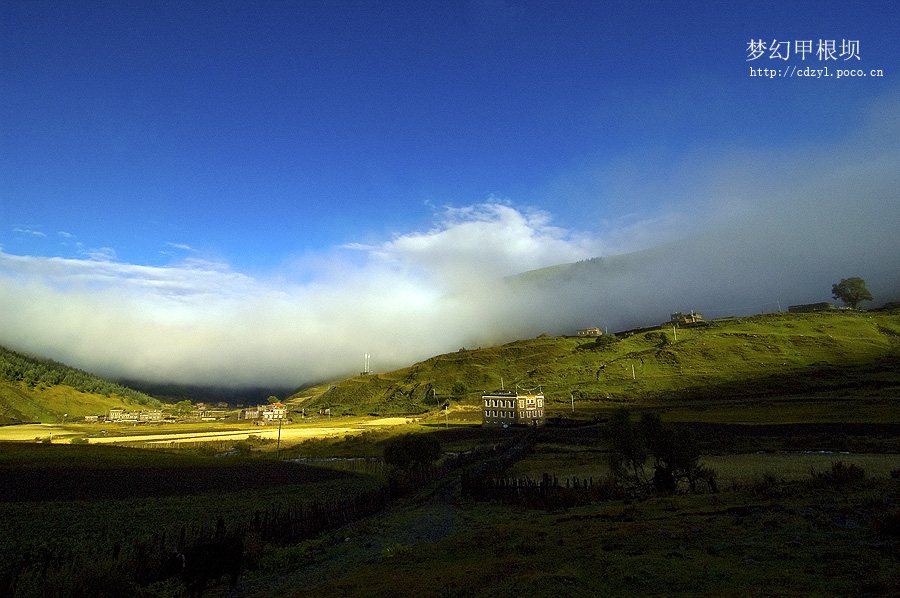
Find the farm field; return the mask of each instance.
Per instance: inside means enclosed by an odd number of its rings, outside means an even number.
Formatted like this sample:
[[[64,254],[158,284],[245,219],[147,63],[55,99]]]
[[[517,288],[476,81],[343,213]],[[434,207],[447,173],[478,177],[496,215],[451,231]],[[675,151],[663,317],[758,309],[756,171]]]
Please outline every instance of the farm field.
[[[812,472],[826,472],[833,463],[840,461],[846,465],[857,465],[873,476],[887,478],[891,472],[900,468],[900,453],[851,453],[846,451],[824,450],[820,451],[784,451],[743,453],[702,456],[700,463],[715,470],[720,487],[750,484],[768,475],[780,480],[792,482],[809,478]],[[591,449],[569,450],[565,447],[539,444],[533,453],[507,470],[506,474],[512,478],[527,478],[539,481],[544,473],[550,473],[562,478],[594,479],[598,481],[610,475],[610,469],[606,459],[606,453],[598,448]]]
[[[472,499],[461,494],[458,473],[429,484],[379,513],[302,540],[247,544],[247,567],[236,589],[215,583],[204,596],[401,596],[628,595],[827,596],[861,595],[892,596],[900,577],[894,565],[900,548],[900,480],[900,437],[848,437],[854,455],[827,444],[838,436],[802,435],[802,427],[773,428],[775,435],[732,443],[739,448],[766,447],[764,452],[722,452],[720,438],[708,438],[702,460],[718,473],[719,492],[603,501],[573,507],[542,509]],[[0,515],[10,524],[0,539],[0,554],[75,553],[76,562],[108,563],[108,554],[118,544],[125,553],[149,544],[171,550],[182,527],[190,537],[211,533],[220,517],[230,527],[251,521],[257,513],[273,513],[376,491],[385,481],[380,473],[361,474],[275,461],[265,452],[220,460],[187,450],[141,450],[110,445],[29,444],[0,443],[0,471],[13,476],[39,475],[56,487],[94,488],[84,496],[47,496],[0,501]],[[608,450],[598,425],[542,430],[531,452],[503,473],[510,478],[551,474],[561,479],[606,479]],[[284,457],[308,454],[376,457],[390,437],[407,429],[435,433],[445,451],[460,451],[497,443],[516,431],[423,422],[411,424],[383,420],[381,428],[295,444]],[[183,589],[172,579],[138,587],[146,598],[182,596]],[[836,461],[861,468],[863,476],[848,480],[827,477]],[[785,449],[798,442],[832,452],[812,454]],[[112,483],[135,491],[121,495],[105,490]],[[858,452],[874,445],[882,452]]]
[[[416,496],[378,515],[289,548],[295,560],[289,571],[253,573],[236,591],[221,596],[261,597],[368,596],[458,596],[462,597],[563,596],[900,596],[900,573],[895,566],[900,552],[900,439],[895,435],[876,444],[891,452],[858,454],[779,451],[710,455],[701,458],[718,472],[719,491],[607,500],[563,508],[532,508],[511,502],[474,500],[462,494],[457,481],[449,480],[423,489]],[[544,430],[530,453],[503,473],[510,478],[548,473],[566,481],[594,477],[598,482],[608,475],[608,448],[600,438],[598,426],[569,430]],[[755,440],[768,447],[803,442],[819,445],[823,439],[790,427],[793,437],[773,436]],[[454,433],[460,443],[463,428]]]
[[[129,426],[113,424],[25,424],[0,427],[0,441],[15,441],[19,442],[44,439],[57,444],[70,443],[74,439],[85,439],[92,444],[114,444],[137,443],[170,447],[185,443],[217,442],[247,440],[251,436],[274,440],[280,435],[282,443],[287,445],[309,439],[357,434],[367,430],[392,427],[410,423],[411,418],[343,418],[308,424],[291,424],[283,426],[280,431],[277,426],[236,425],[232,424],[189,424],[158,426]]]
[[[853,487],[818,488],[807,480],[721,492],[715,495],[688,495],[623,503],[616,501],[553,512],[462,501],[444,505],[427,502],[416,509],[399,509],[319,539],[318,545],[300,547],[301,564],[288,573],[251,577],[235,596],[249,597],[366,596],[458,596],[462,597],[579,596],[896,596],[900,575],[896,569],[897,539],[891,505],[898,497],[898,486],[884,481]]]

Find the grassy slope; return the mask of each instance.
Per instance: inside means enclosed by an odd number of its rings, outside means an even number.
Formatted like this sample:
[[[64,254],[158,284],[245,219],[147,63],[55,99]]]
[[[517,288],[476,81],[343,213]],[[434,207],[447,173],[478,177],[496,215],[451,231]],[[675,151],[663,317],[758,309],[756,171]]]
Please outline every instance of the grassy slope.
[[[109,396],[98,394],[81,392],[65,385],[31,387],[22,383],[0,382],[0,424],[31,422],[53,423],[66,419],[75,419],[90,415],[104,414],[112,407],[134,408],[117,395]]]
[[[131,407],[144,404],[145,408],[159,407],[160,402],[153,397],[86,372],[49,359],[40,358],[10,350],[0,345],[0,425],[28,422],[54,423],[66,420],[80,419],[87,415],[103,414],[113,407]]]
[[[451,398],[476,406],[482,390],[505,388],[542,386],[552,411],[567,413],[574,395],[579,411],[603,409],[618,405],[677,404],[689,399],[700,401],[795,396],[884,396],[886,389],[900,389],[900,315],[896,312],[842,312],[810,314],[774,314],[713,322],[707,327],[676,330],[660,329],[621,336],[619,341],[605,344],[583,339],[545,336],[492,348],[462,351],[434,357],[409,367],[384,374],[354,377],[339,383],[308,389],[291,400],[306,407],[330,405],[333,413],[382,413],[413,412],[432,408],[462,385],[468,392]]]

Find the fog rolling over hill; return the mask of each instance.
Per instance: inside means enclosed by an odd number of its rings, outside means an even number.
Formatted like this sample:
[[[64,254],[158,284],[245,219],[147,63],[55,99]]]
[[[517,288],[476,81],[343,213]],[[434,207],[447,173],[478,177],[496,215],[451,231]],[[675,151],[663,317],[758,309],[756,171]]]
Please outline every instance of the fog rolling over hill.
[[[831,301],[830,285],[859,271],[876,298],[871,307],[900,298],[900,272],[892,257],[900,247],[886,236],[865,241],[865,251],[843,251],[844,245],[832,244],[824,235],[819,243],[807,238],[808,244],[772,243],[773,236],[755,235],[752,228],[729,226],[639,252],[607,258],[597,258],[525,273],[507,279],[510,288],[520,296],[517,312],[521,315],[530,313],[534,324],[526,333],[572,333],[575,329],[593,326],[607,327],[610,332],[664,322],[673,311],[697,311],[710,318],[786,310],[791,304]],[[861,229],[857,238],[865,238]]]
[[[895,231],[900,215],[900,156],[895,143],[883,147],[865,142],[864,136],[844,146],[793,155],[763,157],[728,151],[706,164],[685,165],[684,177],[719,178],[705,193],[682,205],[674,226],[686,232],[681,238],[637,252],[529,272],[508,279],[518,296],[517,315],[534,321],[528,332],[559,332],[576,327],[608,326],[610,331],[665,321],[671,312],[696,310],[710,317],[775,311],[797,303],[832,301],[830,285],[850,276],[864,277],[875,298],[870,307],[900,298],[900,236]],[[886,116],[881,125],[896,126],[897,116]],[[672,227],[662,227],[659,236],[673,235]]]
[[[664,322],[671,312],[697,310],[709,318],[772,311],[798,303],[831,301],[831,285],[847,277],[862,277],[876,299],[865,308],[900,299],[900,168],[900,99],[895,95],[870,108],[864,121],[841,139],[827,139],[802,147],[697,147],[677,164],[633,164],[615,185],[621,198],[607,221],[585,221],[577,230],[554,226],[552,214],[494,198],[474,206],[438,210],[432,229],[406,233],[376,244],[349,243],[327,254],[304,256],[274,272],[240,273],[226,263],[196,259],[165,266],[145,266],[99,257],[87,259],[30,257],[0,253],[0,345],[64,362],[109,378],[199,385],[289,387],[359,373],[368,353],[375,371],[387,371],[462,347],[486,346],[545,333],[573,333],[577,327],[601,326],[613,331]],[[642,186],[641,168],[669,171],[664,185]],[[662,208],[646,211],[643,199],[653,195]],[[550,270],[538,270],[556,264],[575,264]]]

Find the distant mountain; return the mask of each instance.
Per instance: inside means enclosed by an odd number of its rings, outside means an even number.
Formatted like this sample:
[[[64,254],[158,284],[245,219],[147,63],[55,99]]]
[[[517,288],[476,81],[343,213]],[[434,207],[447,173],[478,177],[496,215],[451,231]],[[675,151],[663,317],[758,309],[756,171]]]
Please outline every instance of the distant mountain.
[[[829,392],[846,393],[865,384],[868,392],[882,387],[900,391],[900,310],[874,312],[843,312],[800,314],[781,313],[717,320],[686,329],[663,325],[593,339],[544,335],[495,347],[466,350],[433,357],[405,368],[380,374],[359,375],[340,382],[305,389],[289,399],[295,410],[328,407],[332,414],[405,414],[425,412],[449,401],[477,406],[484,390],[542,387],[551,412],[567,413],[573,400],[584,409],[678,399],[713,398],[717,399],[780,396]],[[565,270],[545,274],[564,277]]]
[[[597,257],[572,263],[566,263],[519,273],[505,278],[506,282],[515,288],[523,288],[565,284],[577,281],[592,282],[598,282],[607,277],[632,274],[652,263],[661,257],[666,252],[659,249],[650,249],[642,251],[606,257]]]
[[[78,369],[47,359],[38,358],[19,353],[0,346],[0,424],[18,423],[34,421],[53,422],[107,412],[110,407],[123,406],[134,408],[137,404],[155,408],[161,405],[159,400],[149,395]]]
[[[175,403],[185,400],[189,400],[193,403],[218,403],[223,402],[232,406],[245,405],[267,404],[269,396],[275,396],[282,399],[293,393],[296,388],[267,387],[227,387],[204,385],[195,385],[126,380],[120,381],[128,387],[153,396],[167,403]]]

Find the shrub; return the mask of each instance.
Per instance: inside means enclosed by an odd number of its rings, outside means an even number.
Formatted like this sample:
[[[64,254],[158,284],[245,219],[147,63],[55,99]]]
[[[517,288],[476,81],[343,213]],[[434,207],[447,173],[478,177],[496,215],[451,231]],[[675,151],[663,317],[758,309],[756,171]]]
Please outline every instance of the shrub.
[[[296,545],[283,547],[267,546],[262,550],[262,554],[259,558],[258,567],[260,571],[267,573],[277,573],[286,571],[308,561],[311,557],[310,553],[312,548],[317,545],[315,541],[305,541]]]
[[[677,489],[679,482],[686,481],[691,491],[696,491],[698,482],[705,482],[711,491],[716,489],[714,472],[699,466],[700,449],[693,432],[686,429],[676,429],[670,424],[664,423],[656,413],[645,413],[637,424],[632,422],[627,411],[623,409],[614,412],[606,426],[606,434],[611,444],[610,464],[613,474],[623,481],[633,481],[637,487],[651,482],[656,491],[663,494],[673,494]],[[654,474],[649,481],[643,467],[648,457],[652,457]]]
[[[872,529],[877,533],[892,537],[900,537],[900,510],[897,510],[891,513],[884,514],[872,521]]]
[[[866,477],[865,469],[854,464],[846,465],[841,461],[832,463],[830,470],[822,472],[812,472],[813,480],[819,484],[831,486],[843,486],[857,484],[864,482]]]
[[[393,558],[408,555],[413,551],[409,545],[397,543],[385,545],[382,551],[382,558]]]
[[[384,461],[389,465],[398,469],[409,470],[423,467],[437,460],[440,456],[441,449],[439,441],[432,434],[404,434],[392,440],[386,447],[384,453]]]
[[[783,481],[778,479],[773,473],[766,473],[761,476],[756,478],[747,484],[747,488],[750,492],[763,497],[770,498],[781,498],[784,492]]]
[[[468,393],[468,389],[466,385],[460,381],[456,381],[453,385],[451,390],[451,394],[455,397],[463,397]]]

